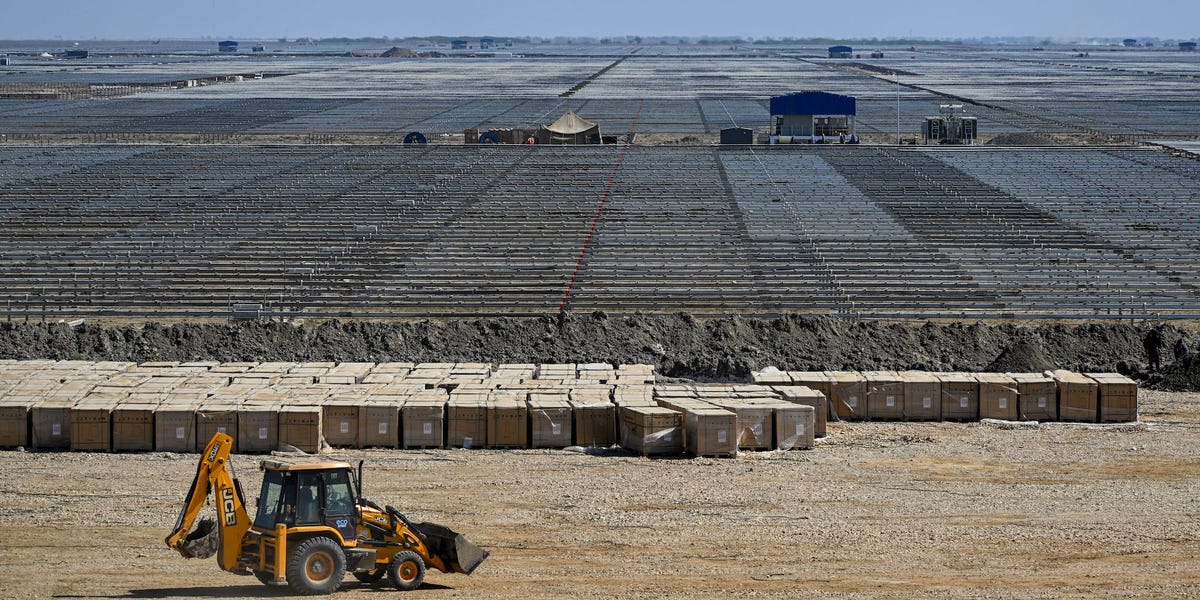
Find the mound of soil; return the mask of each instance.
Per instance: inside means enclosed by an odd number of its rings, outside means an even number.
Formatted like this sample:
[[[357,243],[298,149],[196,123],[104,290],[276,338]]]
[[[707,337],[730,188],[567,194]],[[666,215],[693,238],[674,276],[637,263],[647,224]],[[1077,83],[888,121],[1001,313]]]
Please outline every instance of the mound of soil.
[[[1053,146],[1060,145],[1059,141],[1051,137],[1045,135],[1034,133],[1008,133],[1006,134],[999,134],[987,141],[984,145],[997,146]]]
[[[335,321],[300,325],[272,322],[124,326],[0,323],[0,358],[153,361],[169,360],[274,361],[465,361],[521,363],[591,362],[654,364],[661,375],[702,380],[742,380],[753,370],[772,365],[784,370],[824,370],[1037,371],[1053,368],[1134,373],[1144,370],[1145,359],[1142,341],[1150,326],[1125,324],[1040,325],[965,323],[903,324],[804,316],[764,319],[734,317],[701,321],[687,314],[612,317],[601,313],[569,314],[562,318],[501,318],[389,322]],[[1171,379],[1181,386],[1171,389],[1200,389],[1193,379]],[[1169,341],[1179,336],[1181,331],[1167,325],[1163,336]]]
[[[1192,355],[1176,361],[1167,365],[1159,372],[1149,378],[1146,385],[1155,389],[1171,391],[1193,391],[1200,390],[1200,357]]]

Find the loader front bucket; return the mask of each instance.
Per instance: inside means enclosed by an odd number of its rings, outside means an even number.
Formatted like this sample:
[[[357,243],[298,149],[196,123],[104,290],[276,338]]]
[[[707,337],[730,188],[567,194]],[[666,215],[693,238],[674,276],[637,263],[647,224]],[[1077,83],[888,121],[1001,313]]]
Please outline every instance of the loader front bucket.
[[[422,536],[431,553],[441,559],[453,573],[461,573],[469,575],[489,556],[489,552],[468,541],[464,536],[455,532],[444,526],[432,523],[421,523],[414,526]]]

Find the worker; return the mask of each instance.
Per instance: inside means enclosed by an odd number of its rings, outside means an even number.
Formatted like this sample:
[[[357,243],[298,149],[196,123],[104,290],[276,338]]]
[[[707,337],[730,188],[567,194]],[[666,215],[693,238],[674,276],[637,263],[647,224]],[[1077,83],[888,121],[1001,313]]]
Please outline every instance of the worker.
[[[1146,336],[1144,340],[1144,346],[1148,356],[1149,362],[1149,368],[1152,373],[1161,369],[1161,352],[1163,344],[1163,339],[1161,326],[1155,326]]]
[[[1173,353],[1176,361],[1182,360],[1188,356],[1189,348],[1185,340],[1181,336],[1175,343],[1173,347]]]
[[[536,144],[536,140],[534,136],[529,136],[526,142],[528,145],[532,145]]]

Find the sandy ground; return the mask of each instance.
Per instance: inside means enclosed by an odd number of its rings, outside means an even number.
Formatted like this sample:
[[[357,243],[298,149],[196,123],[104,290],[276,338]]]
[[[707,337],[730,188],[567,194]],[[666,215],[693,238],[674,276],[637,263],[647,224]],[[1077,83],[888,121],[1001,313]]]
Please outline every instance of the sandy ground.
[[[555,451],[352,451],[340,455],[367,460],[366,496],[394,505],[413,517],[450,525],[493,553],[472,577],[431,573],[414,598],[457,598],[873,597],[1196,597],[1200,592],[1200,394],[1143,393],[1143,423],[1119,426],[1046,425],[1012,430],[989,424],[895,423],[832,424],[830,437],[811,451],[743,455],[735,459],[649,459],[621,455],[595,456]],[[5,598],[249,598],[285,596],[250,579],[220,572],[212,560],[185,560],[162,545],[195,469],[195,455],[151,454],[18,453],[0,451],[0,588]],[[235,463],[249,496],[255,497],[259,482],[255,456],[240,456]],[[341,597],[370,598],[403,593],[372,589],[348,580]]]

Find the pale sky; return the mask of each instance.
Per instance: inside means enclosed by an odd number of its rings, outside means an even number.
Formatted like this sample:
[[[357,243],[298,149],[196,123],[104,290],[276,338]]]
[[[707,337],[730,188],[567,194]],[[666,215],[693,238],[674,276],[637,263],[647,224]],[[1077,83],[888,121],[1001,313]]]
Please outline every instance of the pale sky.
[[[1031,36],[1064,39],[1087,37],[1150,37],[1188,39],[1200,38],[1200,1],[1188,0],[857,0],[848,2],[799,0],[697,0],[670,2],[662,0],[341,0],[26,0],[3,3],[0,13],[0,39],[139,39],[221,37],[271,39],[282,37],[393,37],[437,35],[560,36],[604,37],[621,35],[866,38],[901,37],[954,38],[994,36]]]

